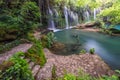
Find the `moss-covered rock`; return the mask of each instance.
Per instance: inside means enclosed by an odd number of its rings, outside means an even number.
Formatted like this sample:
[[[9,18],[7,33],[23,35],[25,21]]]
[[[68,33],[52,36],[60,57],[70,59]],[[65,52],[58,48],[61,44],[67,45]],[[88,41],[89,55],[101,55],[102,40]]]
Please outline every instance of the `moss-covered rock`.
[[[0,70],[3,71],[7,69],[13,65],[15,64],[11,61],[5,61],[1,64],[0,65]]]
[[[42,46],[40,41],[35,41],[33,44],[33,45],[28,51],[25,55],[27,55],[25,56],[29,58],[37,64],[41,65],[42,66],[46,63],[46,59],[44,54]]]
[[[2,42],[6,41],[13,40],[17,39],[18,35],[18,30],[16,29],[12,29],[8,30],[10,29],[6,29],[2,28],[4,29],[0,29],[0,42],[4,41]]]

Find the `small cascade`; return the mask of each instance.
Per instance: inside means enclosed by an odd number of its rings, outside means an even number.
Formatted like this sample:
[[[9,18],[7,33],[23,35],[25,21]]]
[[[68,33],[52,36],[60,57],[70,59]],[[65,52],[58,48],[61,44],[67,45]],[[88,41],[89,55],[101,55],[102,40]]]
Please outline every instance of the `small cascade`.
[[[56,9],[53,9],[54,16],[53,14],[55,26],[57,29],[59,22],[58,23],[59,15]]]
[[[55,15],[57,17],[58,17],[58,13],[56,9],[54,9]]]
[[[64,8],[64,13],[66,24],[66,29],[70,28],[69,27],[68,16],[68,10],[66,6]]]
[[[48,29],[53,30],[53,32],[56,28],[55,29],[55,24],[53,14],[52,10],[49,8],[48,7],[48,12],[50,16],[48,23]]]
[[[96,9],[94,7],[94,21],[96,18]]]
[[[79,23],[78,18],[78,14],[70,10],[68,10],[68,15],[69,21],[70,25],[69,23],[70,26],[77,25]]]
[[[66,26],[65,26],[65,29],[68,29],[76,26],[75,25],[78,25],[79,24],[79,18],[78,18],[78,14],[75,12],[69,9],[65,6],[63,12],[65,13],[63,14],[66,17],[62,19],[65,19],[65,22],[66,24],[65,24]],[[58,28],[60,27],[61,22],[59,22],[59,19],[61,16],[60,17],[57,11],[55,8],[52,8],[52,9],[48,7],[48,15],[49,15],[49,19],[48,19],[48,28],[49,30],[53,30],[55,32],[55,31],[59,31],[60,29],[57,29],[57,26]],[[62,30],[62,29],[61,30]]]
[[[90,15],[88,11],[86,11],[85,14],[85,20],[88,21],[90,20]]]
[[[101,12],[101,8],[99,8],[101,7],[97,8],[96,13],[97,14],[99,14]]]
[[[79,24],[79,20],[77,12],[76,14],[76,19],[75,17],[76,25],[78,25]]]
[[[96,19],[96,15],[100,13],[101,12],[101,8],[100,7],[98,8],[94,8],[94,21]]]

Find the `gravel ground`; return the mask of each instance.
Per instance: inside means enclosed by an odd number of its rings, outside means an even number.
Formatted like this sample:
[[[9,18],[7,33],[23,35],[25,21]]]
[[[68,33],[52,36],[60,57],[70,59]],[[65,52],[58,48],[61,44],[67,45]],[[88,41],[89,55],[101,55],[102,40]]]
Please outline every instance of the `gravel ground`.
[[[47,62],[43,68],[42,68],[38,74],[38,80],[42,80],[44,79],[51,78],[51,73],[53,65],[57,66],[56,67],[56,72],[57,76],[61,77],[62,76],[63,76],[65,71],[66,71],[73,74],[78,75],[80,69],[81,69],[85,72],[86,72],[92,76],[96,76],[94,77],[105,75],[112,75],[114,73],[102,59],[96,54],[92,55],[93,54],[78,54],[80,55],[75,54],[67,56],[65,56],[53,54],[47,49],[44,49],[45,54],[47,59]]]

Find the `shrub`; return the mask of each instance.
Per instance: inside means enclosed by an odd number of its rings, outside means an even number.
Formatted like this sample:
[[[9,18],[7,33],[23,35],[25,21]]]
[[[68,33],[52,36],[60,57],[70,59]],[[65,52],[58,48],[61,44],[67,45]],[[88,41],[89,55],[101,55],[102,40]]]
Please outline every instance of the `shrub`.
[[[0,40],[4,39],[5,38],[4,42],[6,39],[5,33],[6,34],[8,31],[8,34],[14,35],[14,38],[13,36],[11,37],[7,36],[7,38],[13,39],[13,40],[19,37],[21,37],[26,36],[28,32],[34,29],[38,28],[38,27],[40,24],[39,20],[40,16],[40,13],[38,5],[34,2],[36,1],[25,0],[21,0],[23,1],[19,0],[15,1],[16,0],[11,0],[7,2],[4,0],[3,0],[1,1],[0,2],[1,5],[0,6],[1,7],[0,10],[0,29],[5,30],[5,32],[0,32],[1,33],[3,33],[0,36]],[[13,33],[17,33],[15,34],[11,33],[10,31],[15,32]],[[3,1],[3,2],[4,4],[1,3],[2,1]],[[6,3],[7,3],[6,6],[5,3]],[[5,35],[4,36],[4,37],[1,36]]]
[[[109,76],[103,76],[97,77],[93,77],[86,73],[82,71],[84,70],[80,70],[78,76],[68,73],[67,73],[62,77],[61,78],[59,77],[55,80],[119,80],[119,77],[115,75]]]
[[[80,52],[80,53],[85,54],[86,52],[85,48],[84,50],[83,48]]]
[[[114,75],[110,76],[103,76],[101,80],[119,80],[118,76]]]
[[[34,42],[35,40],[34,33],[32,32],[28,32],[27,35],[27,39],[30,41]]]
[[[65,74],[63,79],[66,80],[77,80],[76,76],[72,74]]]
[[[54,34],[53,32],[49,32],[47,35],[47,43],[48,43],[47,47],[50,48],[52,45],[55,39]]]
[[[9,68],[5,70],[0,72],[0,79],[5,80],[34,80],[34,77],[32,75],[31,69],[30,71],[27,61],[26,63],[26,60],[25,60],[20,57],[24,55],[24,53],[23,52],[20,52],[16,53],[12,58],[11,56],[10,61],[11,61],[15,64],[9,67]]]
[[[95,53],[95,49],[93,48],[91,48],[89,52],[91,53],[89,54],[94,54]]]
[[[52,80],[57,80],[56,70],[56,66],[54,65],[53,65],[51,73],[52,73]]]
[[[42,46],[40,41],[36,40],[35,40],[32,47],[30,48],[26,54],[26,57],[28,57],[32,59],[32,60],[36,62],[36,64],[38,64],[42,66],[46,63],[46,59],[44,54]],[[39,61],[40,61],[40,62],[39,63]]]
[[[42,43],[43,46],[48,48],[52,48],[51,47],[55,41],[54,33],[53,32],[49,32],[47,35],[43,35],[41,39]]]

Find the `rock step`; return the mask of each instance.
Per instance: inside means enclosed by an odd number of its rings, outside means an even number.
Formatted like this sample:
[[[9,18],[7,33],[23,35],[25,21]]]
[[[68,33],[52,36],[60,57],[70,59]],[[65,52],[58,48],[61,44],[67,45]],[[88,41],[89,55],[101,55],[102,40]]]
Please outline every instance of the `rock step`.
[[[31,70],[33,75],[35,79],[36,80],[36,77],[38,76],[38,72],[39,73],[41,68],[40,65],[38,65],[33,62],[29,59],[26,59],[29,65],[30,70]]]
[[[51,79],[52,75],[51,71],[52,71],[53,64],[47,62],[44,66],[45,67],[40,68],[40,70],[35,78],[35,80],[47,80]]]
[[[40,69],[40,65],[35,65],[32,70],[32,73],[34,77],[37,76],[38,73]]]
[[[30,63],[31,60],[27,58],[28,59],[24,59],[28,62],[26,63]]]
[[[29,68],[32,70],[34,68],[35,64],[34,62],[30,62],[29,64]]]

